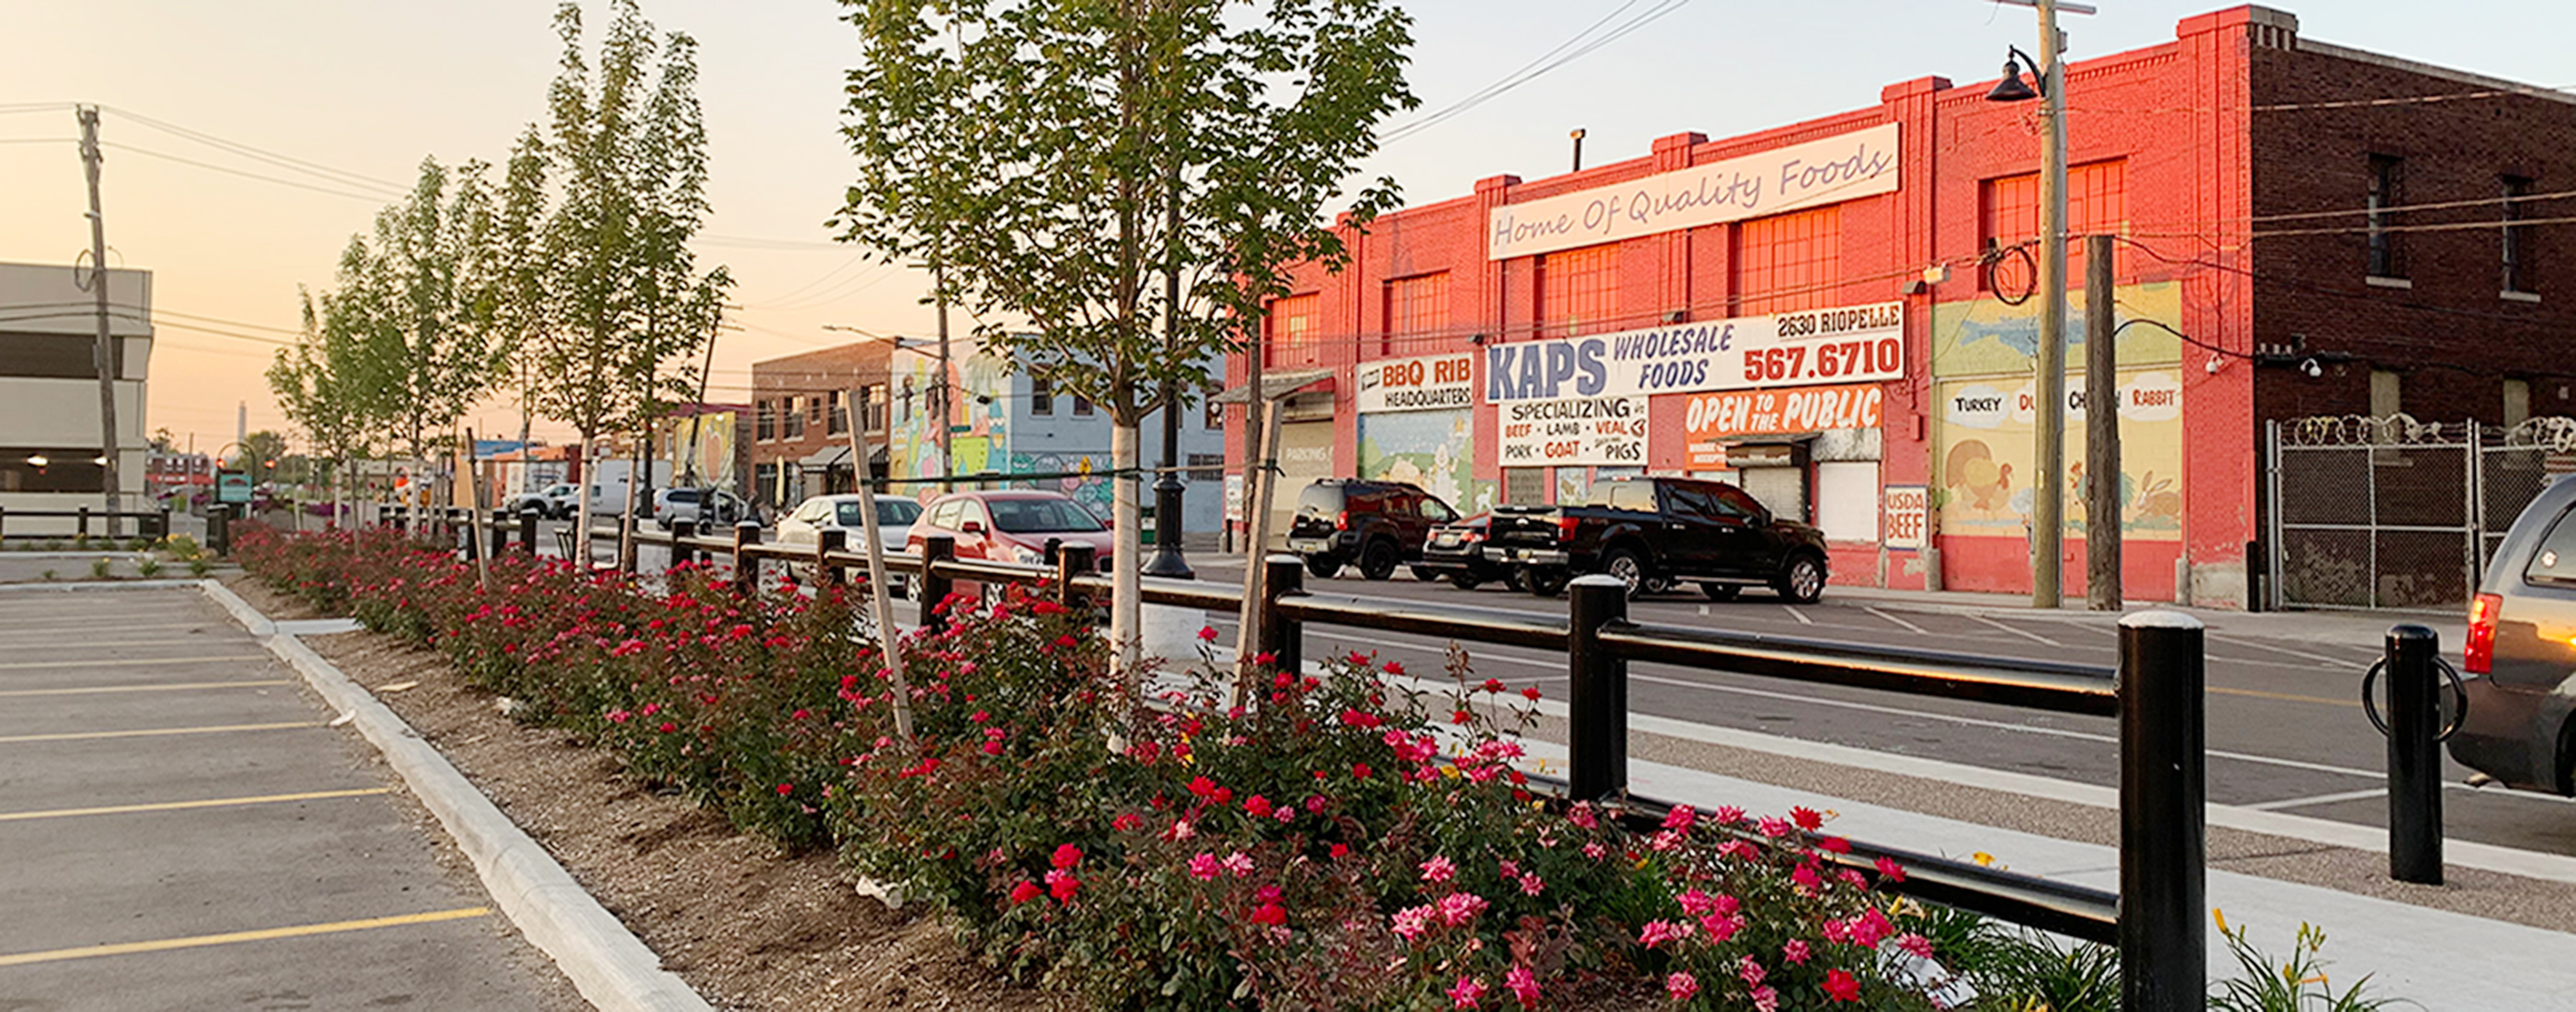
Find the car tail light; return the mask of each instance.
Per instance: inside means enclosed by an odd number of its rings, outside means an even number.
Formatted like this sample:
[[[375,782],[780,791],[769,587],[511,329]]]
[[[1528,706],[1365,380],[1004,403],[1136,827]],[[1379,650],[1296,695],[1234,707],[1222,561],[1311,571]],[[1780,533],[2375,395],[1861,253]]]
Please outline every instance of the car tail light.
[[[1334,527],[1338,530],[1348,530],[1348,510],[1337,511],[1334,520]]]
[[[2491,670],[2497,626],[2502,604],[2500,594],[2478,594],[2473,601],[2464,647],[2463,668],[2469,674],[2487,674]]]
[[[1575,536],[1579,525],[1579,519],[1574,517],[1559,517],[1556,523],[1560,538],[1570,539]]]

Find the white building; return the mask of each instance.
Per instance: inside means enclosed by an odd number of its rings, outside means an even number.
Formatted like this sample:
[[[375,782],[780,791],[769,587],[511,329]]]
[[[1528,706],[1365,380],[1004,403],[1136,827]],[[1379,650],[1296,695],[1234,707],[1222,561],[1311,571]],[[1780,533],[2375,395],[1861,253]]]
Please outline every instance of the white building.
[[[83,287],[90,270],[73,266],[0,263],[0,509],[7,510],[6,534],[71,533],[75,521],[23,518],[20,511],[65,511],[104,507],[104,461],[94,349],[97,321],[94,294]],[[113,336],[120,509],[140,511],[153,508],[144,497],[149,451],[145,434],[146,384],[153,333],[150,314],[151,273],[143,270],[110,269],[107,280]],[[106,533],[105,525],[93,522],[93,533]]]

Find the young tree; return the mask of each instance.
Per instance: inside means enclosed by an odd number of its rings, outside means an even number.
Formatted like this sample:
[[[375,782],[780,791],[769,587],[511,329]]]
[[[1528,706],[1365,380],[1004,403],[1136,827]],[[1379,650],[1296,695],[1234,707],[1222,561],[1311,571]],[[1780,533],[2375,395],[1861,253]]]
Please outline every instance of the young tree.
[[[1173,390],[1184,398],[1209,385],[1208,362],[1240,344],[1238,328],[1257,327],[1268,300],[1284,293],[1285,266],[1313,259],[1338,264],[1345,254],[1322,211],[1341,198],[1360,222],[1396,202],[1394,183],[1382,178],[1345,192],[1353,165],[1375,149],[1373,126],[1392,111],[1417,104],[1402,79],[1411,19],[1381,0],[842,0],[862,39],[859,65],[848,73],[847,135],[860,165],[840,219],[846,236],[891,258],[940,262],[950,294],[985,317],[1026,318],[1030,331],[981,326],[978,334],[1021,369],[1105,407],[1113,426],[1115,561],[1112,632],[1121,666],[1133,675],[1138,643],[1139,424]]]
[[[357,341],[366,365],[346,378],[376,386],[373,397],[414,461],[425,459],[430,434],[448,429],[493,383],[491,340],[473,318],[474,309],[460,280],[485,243],[491,216],[481,163],[470,162],[452,174],[434,160],[424,160],[414,191],[405,200],[378,212],[371,235],[355,236],[341,258],[335,292],[324,301],[325,321],[338,332]]]
[[[688,356],[714,336],[731,278],[722,266],[700,274],[686,244],[705,216],[705,137],[695,91],[694,41],[680,32],[658,40],[632,0],[617,0],[595,72],[583,52],[580,8],[570,1],[559,6],[555,21],[564,46],[560,72],[549,89],[550,122],[542,136],[532,130],[513,154],[497,237],[532,224],[537,255],[502,273],[516,279],[510,319],[526,393],[539,413],[575,428],[586,454],[604,432],[643,429],[667,402],[686,397],[697,369]],[[586,532],[592,519],[592,503],[584,496],[578,522]]]
[[[365,374],[373,368],[349,321],[330,311],[334,298],[325,294],[320,312],[309,293],[302,297],[303,333],[294,347],[280,350],[265,376],[284,413],[306,437],[308,445],[335,464],[336,476],[344,480],[353,473],[353,459],[367,455],[386,411],[382,387]]]

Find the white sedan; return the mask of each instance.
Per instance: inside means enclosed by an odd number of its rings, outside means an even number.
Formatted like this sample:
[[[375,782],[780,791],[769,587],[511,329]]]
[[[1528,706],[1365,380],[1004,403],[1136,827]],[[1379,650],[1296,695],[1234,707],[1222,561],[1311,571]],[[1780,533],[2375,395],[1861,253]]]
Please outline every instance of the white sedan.
[[[903,552],[911,525],[923,513],[919,503],[908,497],[884,494],[872,496],[852,493],[810,497],[777,522],[777,543],[811,545],[819,541],[821,530],[844,530],[844,545],[853,550],[865,547],[865,517],[860,511],[873,498],[881,537],[888,551]],[[895,585],[900,588],[904,583],[898,578]]]

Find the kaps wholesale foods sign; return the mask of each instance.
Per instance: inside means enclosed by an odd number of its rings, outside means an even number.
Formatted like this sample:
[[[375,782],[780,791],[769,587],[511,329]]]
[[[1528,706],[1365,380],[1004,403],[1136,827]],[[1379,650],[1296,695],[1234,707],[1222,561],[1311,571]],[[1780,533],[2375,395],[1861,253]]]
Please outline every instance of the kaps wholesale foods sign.
[[[1498,460],[1502,467],[1565,466],[1643,466],[1647,461],[1648,399],[1642,396],[1579,397],[1501,405],[1498,410],[1499,429]]]
[[[1888,303],[1684,324],[1569,339],[1498,344],[1485,348],[1485,398],[1492,402],[1779,387],[1889,380],[1903,378],[1903,303]]]
[[[1496,207],[1489,212],[1488,260],[1502,260],[1676,230],[1723,223],[1892,192],[1898,189],[1898,126],[1891,124],[1596,188]]]
[[[1474,357],[1471,352],[1447,355],[1369,361],[1358,366],[1356,404],[1359,413],[1376,413],[1466,408],[1472,406],[1474,385],[1472,375]]]

